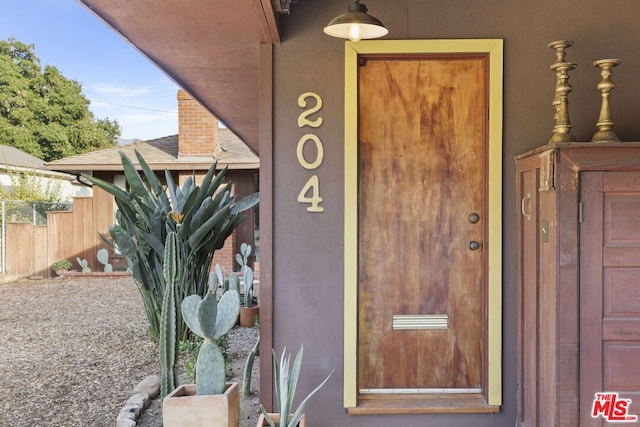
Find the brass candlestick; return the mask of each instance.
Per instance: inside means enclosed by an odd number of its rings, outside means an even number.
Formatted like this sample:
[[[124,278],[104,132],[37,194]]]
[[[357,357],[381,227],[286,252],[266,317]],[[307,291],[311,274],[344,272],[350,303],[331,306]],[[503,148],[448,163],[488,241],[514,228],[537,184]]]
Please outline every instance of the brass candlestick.
[[[576,68],[577,64],[565,61],[566,53],[566,48],[573,46],[573,41],[565,40],[560,40],[549,43],[549,47],[555,50],[556,58],[556,62],[549,67],[556,72],[556,80],[555,95],[552,103],[554,110],[554,119],[555,123],[549,143],[560,142],[570,142],[577,141],[575,137],[570,131],[572,127],[569,119],[568,102],[568,95],[571,91],[572,87],[569,82],[568,72]]]
[[[612,129],[614,125],[610,109],[609,100],[609,96],[615,85],[611,79],[612,72],[612,68],[622,63],[620,59],[601,59],[593,62],[593,66],[600,68],[601,80],[596,87],[601,91],[602,100],[600,112],[597,124],[598,131],[592,136],[592,142],[619,141],[619,139]]]
[[[569,40],[559,40],[548,43],[548,47],[554,49],[556,54],[556,63],[565,62],[566,48],[573,46],[574,42]]]
[[[568,62],[558,62],[549,67],[556,72],[557,81],[553,103],[555,111],[554,119],[555,123],[552,136],[549,143],[560,142],[572,142],[576,141],[575,136],[570,132],[572,127],[569,117],[568,104],[568,95],[571,91],[572,87],[568,81],[569,77],[568,72],[576,68],[576,64]]]

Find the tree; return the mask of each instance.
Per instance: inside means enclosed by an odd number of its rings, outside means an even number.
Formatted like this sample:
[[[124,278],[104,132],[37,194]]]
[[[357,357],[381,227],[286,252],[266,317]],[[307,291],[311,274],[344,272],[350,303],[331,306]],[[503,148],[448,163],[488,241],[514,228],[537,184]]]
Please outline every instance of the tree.
[[[89,100],[84,96],[79,82],[65,78],[56,67],[47,65],[42,70],[39,59],[34,52],[35,46],[25,44],[11,37],[6,41],[0,39],[0,144],[13,146],[34,156],[49,161],[113,146],[122,132],[116,120],[97,119],[89,109]]]

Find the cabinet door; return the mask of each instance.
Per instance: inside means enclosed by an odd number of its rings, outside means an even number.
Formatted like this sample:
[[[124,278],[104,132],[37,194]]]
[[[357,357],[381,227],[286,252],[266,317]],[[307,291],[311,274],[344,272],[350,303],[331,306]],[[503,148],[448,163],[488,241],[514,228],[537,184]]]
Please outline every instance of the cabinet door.
[[[581,274],[580,309],[581,320],[580,335],[580,363],[581,427],[609,425],[601,415],[593,419],[592,412],[595,392],[618,392],[620,399],[632,399],[628,415],[640,415],[640,316],[640,172],[585,172],[582,177],[581,198],[583,205],[583,219],[580,231]]]
[[[538,228],[538,203],[539,169],[535,168],[518,172],[518,235],[519,239],[518,290],[517,294],[518,314],[518,364],[519,392],[518,417],[523,426],[536,426],[538,421],[538,322],[538,283],[539,279]]]

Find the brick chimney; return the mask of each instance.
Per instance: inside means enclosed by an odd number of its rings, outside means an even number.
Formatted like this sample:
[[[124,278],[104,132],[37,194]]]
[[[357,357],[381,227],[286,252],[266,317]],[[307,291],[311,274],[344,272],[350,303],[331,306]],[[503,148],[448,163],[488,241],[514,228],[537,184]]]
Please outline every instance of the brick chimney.
[[[218,132],[218,123],[217,118],[213,115],[189,94],[180,88],[177,95],[178,105],[179,135],[178,138],[178,158],[186,158],[203,157],[214,158],[217,146]]]

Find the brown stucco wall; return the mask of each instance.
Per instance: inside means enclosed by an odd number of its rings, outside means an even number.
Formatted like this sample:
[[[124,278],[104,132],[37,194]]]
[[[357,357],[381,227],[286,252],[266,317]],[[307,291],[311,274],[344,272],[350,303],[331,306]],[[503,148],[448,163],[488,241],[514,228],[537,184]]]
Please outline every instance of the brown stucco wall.
[[[568,51],[567,60],[578,64],[578,68],[571,72],[570,117],[577,140],[589,140],[594,131],[600,105],[600,95],[596,88],[600,72],[590,64],[599,58],[621,58],[624,64],[614,69],[615,88],[611,97],[615,129],[622,140],[639,141],[640,71],[640,30],[637,25],[640,4],[634,0],[621,0],[616,2],[545,0],[535,2],[514,0],[436,2],[420,0],[366,0],[370,13],[383,21],[390,31],[390,39],[504,38],[503,233],[503,405],[501,413],[492,415],[433,415],[349,416],[342,407],[343,317],[343,137],[344,42],[322,34],[322,28],[333,16],[346,11],[346,0],[302,1],[292,5],[292,15],[281,17],[283,43],[274,46],[273,67],[273,175],[264,179],[273,183],[273,345],[279,353],[284,345],[295,351],[303,341],[305,345],[301,391],[307,391],[332,369],[337,370],[327,386],[308,404],[308,417],[313,426],[513,426],[515,422],[516,367],[515,290],[516,281],[515,188],[514,155],[547,143],[554,123],[551,102],[554,94],[555,76],[548,67],[556,58],[547,45],[552,40],[569,39],[576,43]],[[311,173],[299,166],[296,157],[296,142],[307,131],[297,127],[297,118],[302,110],[297,105],[298,95],[310,91],[318,93],[325,103],[320,113],[325,123],[314,131],[322,140],[325,152],[324,162],[317,172],[325,213],[310,214],[295,198]]]

